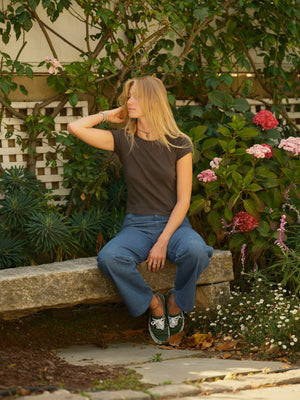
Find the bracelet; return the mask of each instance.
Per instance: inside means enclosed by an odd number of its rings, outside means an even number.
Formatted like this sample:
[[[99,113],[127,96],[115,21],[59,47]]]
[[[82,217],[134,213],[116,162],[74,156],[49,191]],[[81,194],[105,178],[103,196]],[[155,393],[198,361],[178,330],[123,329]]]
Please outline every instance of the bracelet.
[[[108,114],[106,112],[102,111],[100,111],[99,114],[101,114],[103,117],[103,121],[101,122],[108,122]]]

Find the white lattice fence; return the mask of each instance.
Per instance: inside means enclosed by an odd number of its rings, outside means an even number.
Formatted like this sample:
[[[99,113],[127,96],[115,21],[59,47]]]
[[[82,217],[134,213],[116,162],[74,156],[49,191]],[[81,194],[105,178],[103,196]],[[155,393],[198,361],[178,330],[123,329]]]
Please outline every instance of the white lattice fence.
[[[17,142],[18,134],[23,140],[27,140],[27,134],[23,121],[11,116],[9,112],[5,109],[0,132],[0,162],[4,170],[13,166],[26,166],[28,154],[26,150],[22,152],[20,147]],[[36,174],[39,180],[42,181],[47,189],[52,189],[53,195],[57,195],[63,197],[69,193],[69,190],[63,187],[63,179],[62,177],[64,160],[56,159],[56,167],[47,166],[47,160],[46,156],[50,151],[52,158],[56,158],[55,149],[55,139],[49,140],[40,136],[37,141],[36,153],[37,151]],[[88,105],[86,101],[81,101],[73,108],[68,102],[55,119],[54,132],[66,131],[68,123],[79,117],[88,115]],[[32,114],[35,102],[14,102],[12,107],[27,115]],[[45,115],[50,115],[58,103],[53,103],[40,110]],[[5,138],[6,132],[12,132],[11,138]]]
[[[294,98],[290,98],[287,103],[284,99],[282,103],[285,106],[287,115],[296,125],[300,130],[300,98],[298,99]],[[250,111],[255,114],[260,111],[267,108],[265,104],[270,105],[272,105],[272,101],[266,98],[261,101],[257,100],[247,99],[250,105]],[[193,102],[187,101],[180,101],[180,100],[176,102],[176,106],[178,107],[183,106],[187,104],[194,105],[198,105],[198,103],[191,101]]]

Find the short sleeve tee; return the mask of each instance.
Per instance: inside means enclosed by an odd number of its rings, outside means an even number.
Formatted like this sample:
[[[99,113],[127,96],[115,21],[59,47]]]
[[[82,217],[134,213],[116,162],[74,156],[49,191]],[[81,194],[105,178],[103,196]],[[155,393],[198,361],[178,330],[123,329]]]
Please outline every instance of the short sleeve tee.
[[[146,215],[160,215],[169,216],[175,205],[177,200],[176,173],[176,163],[181,158],[192,151],[192,146],[188,138],[184,136],[173,138],[168,138],[169,143],[179,147],[170,146],[170,149],[156,141],[147,141],[135,135],[135,142],[132,148],[130,140],[124,130],[111,130],[114,138],[114,150],[118,156],[123,167],[128,196],[127,201],[127,213]]]

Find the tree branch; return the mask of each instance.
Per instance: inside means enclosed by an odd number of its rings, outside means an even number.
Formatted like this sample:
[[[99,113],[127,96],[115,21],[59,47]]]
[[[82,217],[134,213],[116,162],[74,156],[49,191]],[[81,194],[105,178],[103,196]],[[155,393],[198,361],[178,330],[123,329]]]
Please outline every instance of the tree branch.
[[[89,15],[87,15],[86,18],[85,25],[86,31],[86,35],[85,39],[87,47],[88,53],[91,54],[92,52],[90,47],[90,43],[89,38],[90,38],[89,27]]]
[[[57,60],[58,58],[58,56],[50,38],[45,28],[44,24],[40,19],[36,12],[37,11],[33,11],[29,9],[28,9],[34,17],[38,23],[43,33],[50,48],[53,55]]]
[[[42,23],[44,27],[58,37],[63,41],[76,50],[81,53],[84,53],[84,50],[81,49],[69,41],[64,37],[58,33],[53,29],[42,21],[40,19],[41,25]]]
[[[263,89],[264,90],[271,96],[271,99],[273,96],[273,92],[266,86],[264,82],[261,78],[260,74],[257,69],[255,64],[248,50],[239,36],[236,35],[237,38],[243,50],[249,61],[254,72],[256,77],[257,77],[259,83]]]
[[[36,113],[41,109],[52,103],[52,102],[60,100],[64,95],[65,94],[60,93],[55,95],[41,103],[36,103],[34,109],[35,113]]]
[[[27,116],[27,115],[20,112],[15,109],[8,104],[6,102],[4,98],[0,95],[0,102],[3,106],[5,108],[13,115],[18,118],[22,120],[25,120]]]
[[[64,95],[64,96],[60,102],[60,103],[55,109],[51,115],[52,118],[54,119],[60,112],[63,108],[67,102],[69,98],[69,96],[68,95]]]

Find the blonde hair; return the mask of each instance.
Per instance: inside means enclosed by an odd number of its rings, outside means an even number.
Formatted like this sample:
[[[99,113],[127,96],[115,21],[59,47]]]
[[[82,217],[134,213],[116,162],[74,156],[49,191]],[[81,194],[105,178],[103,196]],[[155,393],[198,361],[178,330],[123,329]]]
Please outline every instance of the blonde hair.
[[[129,117],[127,107],[127,101],[130,89],[134,83],[135,85],[135,97],[138,99],[142,109],[150,125],[150,130],[156,134],[158,142],[159,142],[169,148],[171,147],[169,146],[178,147],[173,145],[168,141],[167,136],[171,138],[175,138],[184,136],[191,140],[187,135],[180,131],[176,123],[170,106],[168,101],[167,92],[161,80],[152,76],[145,76],[128,80],[124,86],[123,91],[119,97],[119,104],[123,107],[125,120],[127,120],[125,130],[131,141],[132,147],[134,143],[134,137],[137,133],[137,120]]]

